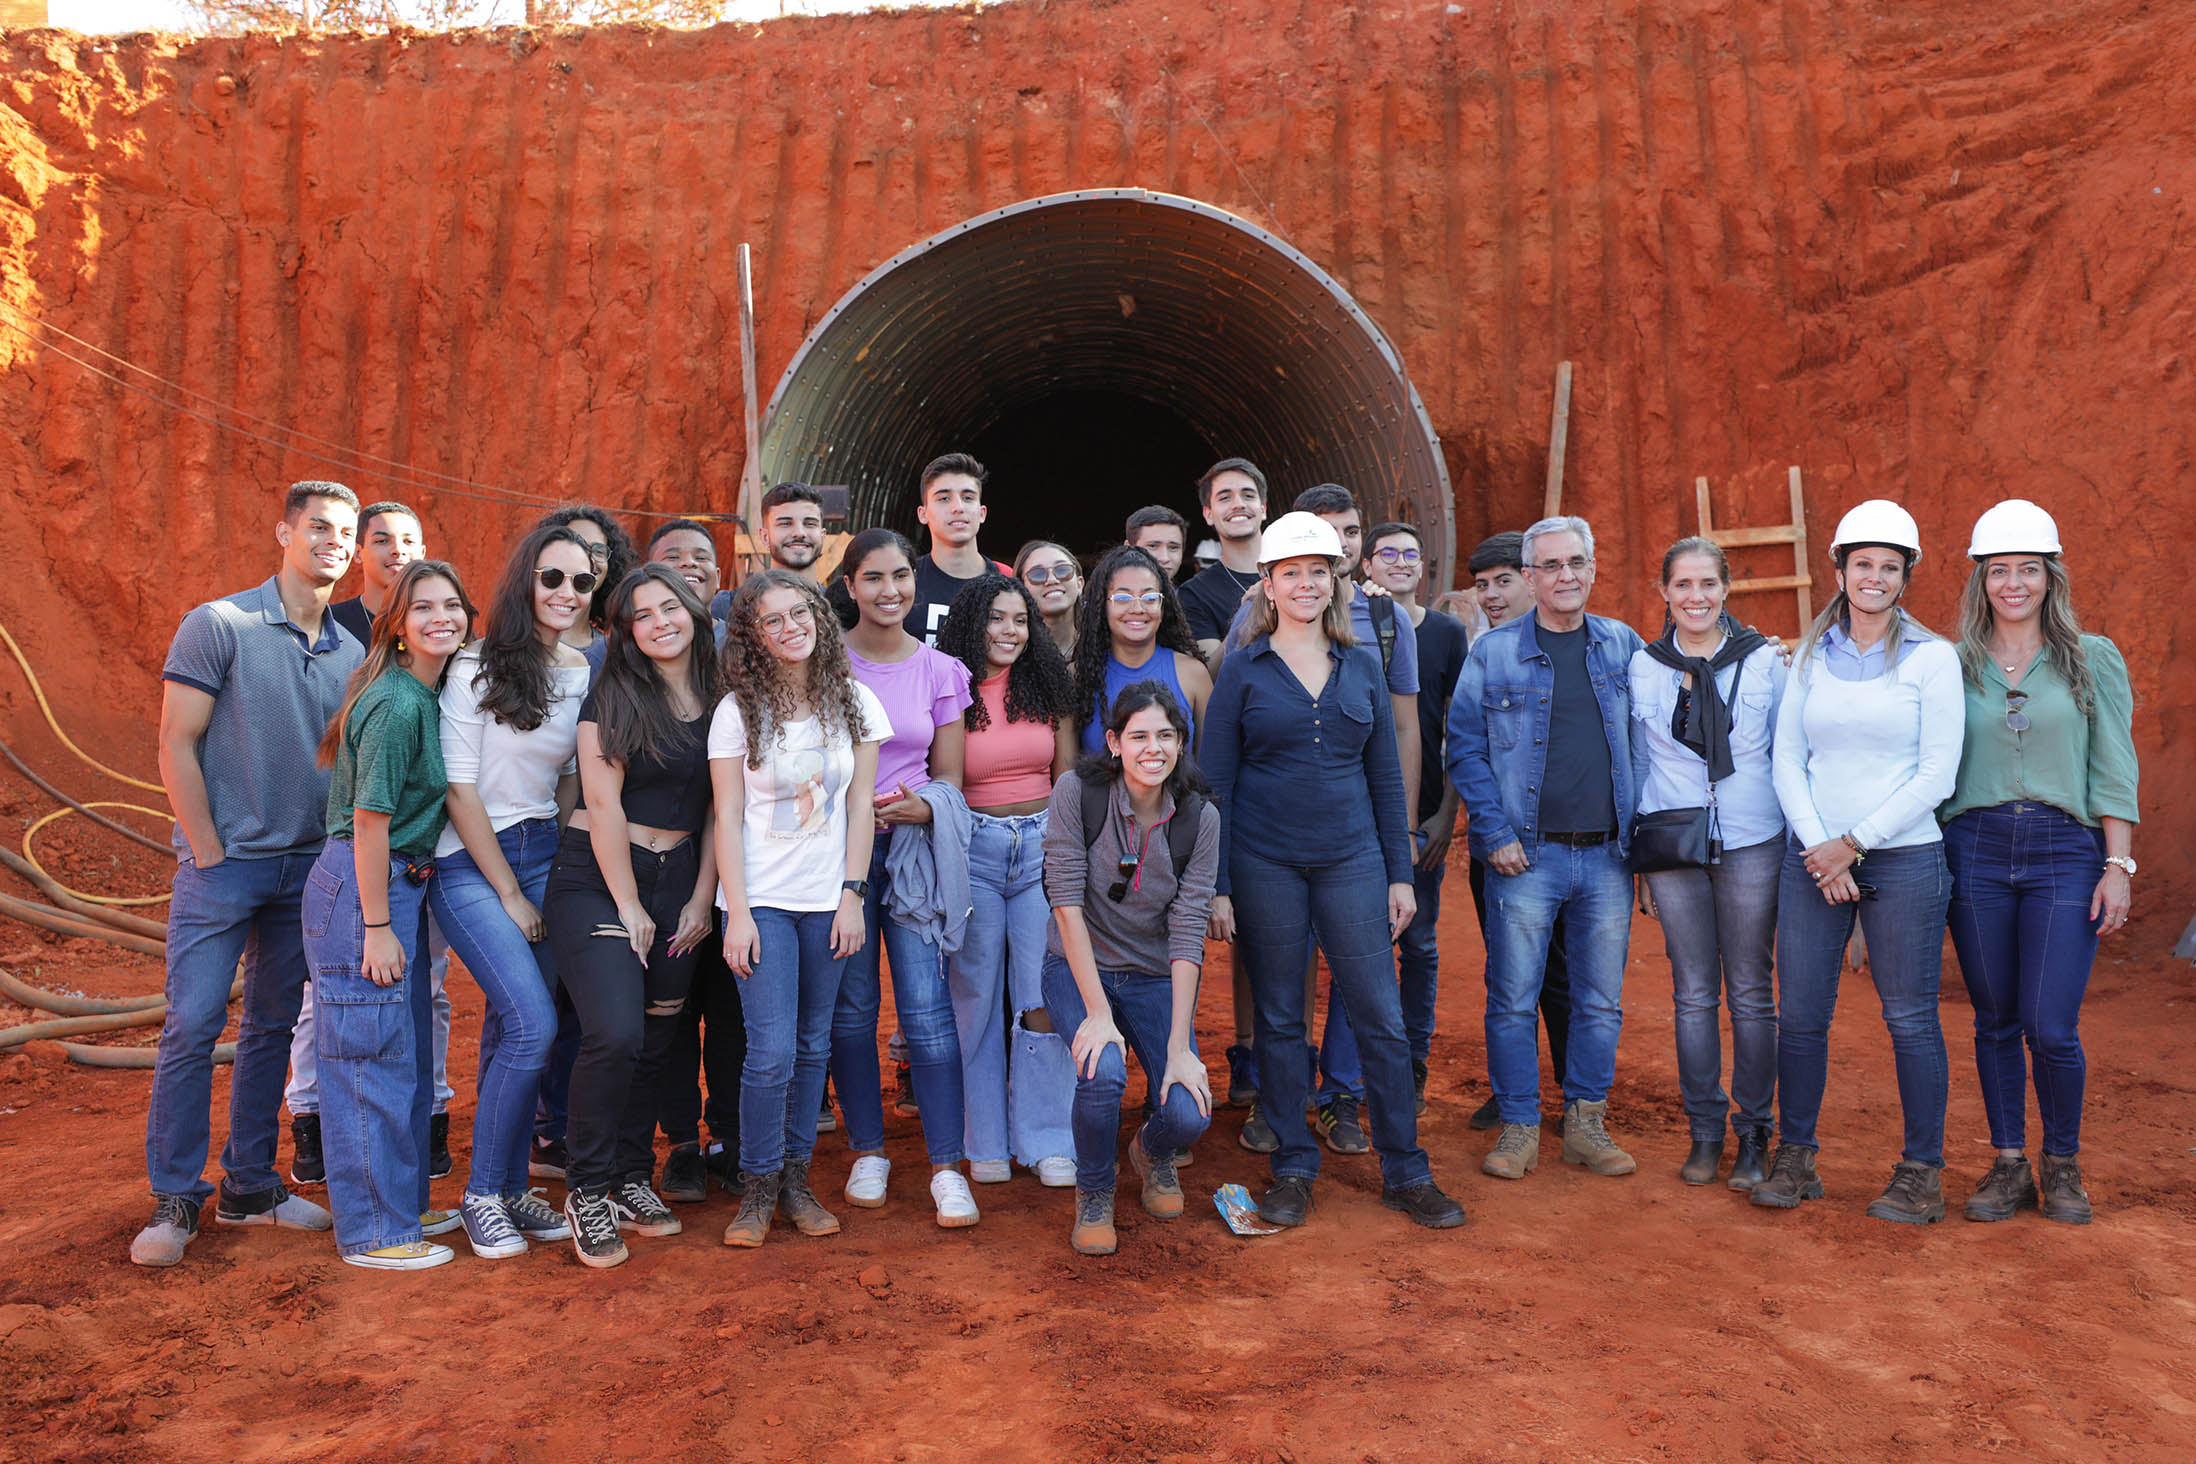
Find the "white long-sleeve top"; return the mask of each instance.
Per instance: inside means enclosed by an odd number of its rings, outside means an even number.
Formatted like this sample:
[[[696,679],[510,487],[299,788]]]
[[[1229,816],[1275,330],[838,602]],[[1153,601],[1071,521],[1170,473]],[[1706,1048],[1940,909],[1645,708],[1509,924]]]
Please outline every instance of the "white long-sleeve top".
[[[1844,679],[1830,669],[1831,646],[1819,643],[1814,654],[1793,666],[1779,710],[1773,762],[1776,793],[1793,834],[1809,847],[1848,833],[1867,850],[1942,841],[1933,810],[1953,792],[1964,739],[1966,705],[1955,647],[1909,623],[1898,668],[1864,680]],[[1881,666],[1880,653],[1859,664]]]

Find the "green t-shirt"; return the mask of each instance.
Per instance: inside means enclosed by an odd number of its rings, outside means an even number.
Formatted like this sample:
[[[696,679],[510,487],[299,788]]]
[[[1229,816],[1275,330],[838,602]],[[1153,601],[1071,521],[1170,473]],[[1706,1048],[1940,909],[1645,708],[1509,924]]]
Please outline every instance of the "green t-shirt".
[[[390,852],[407,860],[430,857],[445,825],[447,781],[441,750],[437,694],[408,672],[393,666],[365,689],[351,709],[333,769],[326,818],[329,837],[353,837],[355,808],[390,815]]]

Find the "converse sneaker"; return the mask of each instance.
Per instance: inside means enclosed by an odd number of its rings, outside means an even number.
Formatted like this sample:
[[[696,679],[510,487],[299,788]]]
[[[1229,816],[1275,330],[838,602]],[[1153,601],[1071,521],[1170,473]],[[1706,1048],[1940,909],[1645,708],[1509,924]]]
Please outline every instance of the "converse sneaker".
[[[981,1217],[965,1177],[957,1170],[945,1170],[932,1175],[930,1187],[936,1209],[937,1225],[946,1228],[961,1228],[975,1225]]]
[[[187,1245],[199,1234],[201,1203],[183,1196],[155,1195],[156,1203],[152,1218],[134,1239],[130,1249],[131,1260],[140,1266],[165,1268],[176,1265],[182,1258]]]
[[[293,1115],[291,1126],[293,1150],[290,1178],[294,1184],[316,1186],[325,1183],[325,1169],[319,1116],[316,1112]]]
[[[612,1188],[610,1196],[619,1229],[632,1229],[643,1236],[659,1237],[679,1234],[683,1228],[682,1223],[667,1207],[645,1179],[630,1179]]]
[[[570,1225],[560,1210],[548,1203],[539,1189],[529,1189],[503,1199],[505,1210],[518,1232],[530,1240],[554,1241],[570,1238]]]
[[[430,1118],[429,1179],[446,1178],[453,1170],[453,1160],[449,1144],[450,1119],[448,1113],[433,1113]]]
[[[578,1258],[587,1266],[597,1268],[615,1267],[627,1261],[628,1252],[620,1234],[616,1210],[607,1190],[592,1191],[574,1190],[567,1193],[564,1210]]]
[[[855,1158],[844,1188],[844,1194],[849,1203],[864,1208],[881,1208],[885,1203],[891,1161],[880,1155],[862,1155]]]
[[[266,1225],[324,1232],[332,1228],[332,1216],[329,1211],[310,1201],[293,1195],[278,1183],[271,1189],[246,1195],[231,1191],[225,1178],[220,1187],[216,1215],[223,1225]]]
[[[448,1263],[455,1255],[450,1247],[424,1241],[413,1241],[362,1252],[345,1254],[340,1258],[347,1264],[363,1268],[406,1271],[429,1269]]]
[[[457,1212],[432,1209],[421,1213],[419,1220],[423,1236],[437,1236],[454,1231],[462,1227],[463,1221]]]
[[[500,1197],[476,1195],[468,1192],[461,1198],[459,1213],[471,1248],[476,1256],[488,1259],[509,1258],[524,1254],[529,1248],[526,1238],[519,1232]]]

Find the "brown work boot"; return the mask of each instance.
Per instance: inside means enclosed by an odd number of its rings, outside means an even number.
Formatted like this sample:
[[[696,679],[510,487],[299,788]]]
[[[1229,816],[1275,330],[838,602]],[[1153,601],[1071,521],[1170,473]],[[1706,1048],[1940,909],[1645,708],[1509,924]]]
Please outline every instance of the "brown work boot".
[[[808,1176],[809,1162],[805,1161],[789,1161],[784,1165],[779,1193],[779,1205],[787,1219],[804,1235],[821,1236],[839,1233],[841,1227],[836,1217],[819,1203],[811,1189]]]
[[[2009,1157],[1999,1155],[1964,1207],[1965,1219],[1976,1222],[1997,1222],[2011,1219],[2020,1209],[2037,1207],[2038,1191],[2030,1166],[2025,1156]]]
[[[1821,1198],[1825,1192],[1817,1171],[1817,1153],[1814,1149],[1781,1142],[1776,1150],[1767,1178],[1753,1185],[1750,1194],[1751,1204],[1779,1208],[1796,1208],[1805,1200]]]
[[[1500,1178],[1516,1180],[1537,1167],[1540,1143],[1540,1126],[1536,1124],[1504,1124],[1497,1144],[1482,1162],[1484,1173]]]
[[[1586,1166],[1594,1173],[1606,1176],[1620,1176],[1633,1173],[1637,1167],[1633,1158],[1610,1139],[1605,1127],[1606,1100],[1594,1102],[1579,1100],[1566,1105],[1564,1121],[1563,1162]]]
[[[779,1196],[783,1175],[782,1170],[763,1174],[743,1173],[745,1185],[738,1211],[724,1232],[723,1243],[728,1246],[747,1248],[759,1247],[765,1243]]]
[[[2047,1153],[2041,1159],[2041,1212],[2044,1218],[2069,1224],[2088,1224],[2094,1219],[2091,1203],[2082,1184],[2076,1156],[2054,1156]]]
[[[1167,1219],[1178,1218],[1184,1212],[1184,1199],[1173,1158],[1157,1159],[1149,1154],[1140,1135],[1131,1139],[1130,1154],[1132,1166],[1142,1181],[1142,1203],[1147,1212],[1157,1218]]]
[[[1114,1222],[1114,1192],[1078,1190],[1076,1219],[1071,1234],[1071,1244],[1077,1253],[1088,1256],[1112,1255],[1117,1250],[1117,1234]]]
[[[1895,1165],[1893,1176],[1883,1195],[1868,1207],[1866,1213],[1869,1217],[1896,1223],[1920,1225],[1932,1224],[1941,1219],[1945,1211],[1941,1179],[1941,1168],[1902,1160]]]

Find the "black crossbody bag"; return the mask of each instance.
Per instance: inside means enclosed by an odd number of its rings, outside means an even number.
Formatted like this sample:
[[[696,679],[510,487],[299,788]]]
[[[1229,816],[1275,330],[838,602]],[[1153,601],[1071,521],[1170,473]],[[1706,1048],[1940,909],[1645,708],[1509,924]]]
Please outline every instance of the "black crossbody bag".
[[[1636,815],[1630,837],[1629,870],[1641,874],[1720,865],[1723,850],[1713,782],[1709,782],[1705,807],[1670,809]]]

